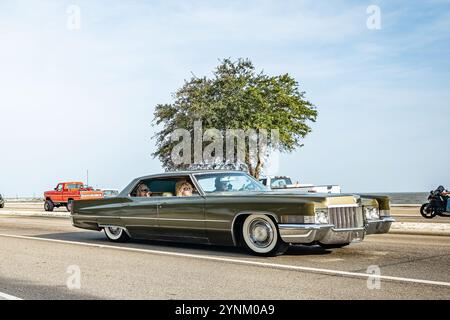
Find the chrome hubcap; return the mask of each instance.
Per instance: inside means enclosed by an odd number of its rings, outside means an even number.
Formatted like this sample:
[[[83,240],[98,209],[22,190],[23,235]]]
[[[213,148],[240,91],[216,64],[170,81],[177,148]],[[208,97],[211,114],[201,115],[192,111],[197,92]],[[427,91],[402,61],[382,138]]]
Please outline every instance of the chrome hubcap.
[[[274,234],[272,228],[268,222],[261,219],[259,219],[252,222],[249,226],[249,231],[250,239],[254,245],[260,248],[264,248],[269,246],[273,242]]]
[[[121,229],[116,227],[109,227],[108,229],[111,234],[115,236],[120,236],[121,232]]]

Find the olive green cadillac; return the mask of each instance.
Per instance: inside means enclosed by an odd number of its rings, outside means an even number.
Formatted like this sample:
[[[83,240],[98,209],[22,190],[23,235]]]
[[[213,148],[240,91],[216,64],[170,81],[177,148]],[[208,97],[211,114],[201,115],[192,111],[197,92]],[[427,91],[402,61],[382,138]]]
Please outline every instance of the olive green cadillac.
[[[140,239],[151,239],[224,245],[243,246],[253,254],[271,256],[284,253],[290,244],[319,245],[328,248],[340,247],[363,240],[366,234],[388,233],[393,220],[390,216],[390,207],[389,198],[385,197],[366,195],[285,193],[269,191],[265,186],[246,173],[239,171],[204,171],[177,172],[165,173],[138,178],[131,182],[117,197],[93,200],[85,200],[75,201],[71,213],[72,224],[76,227],[93,230],[104,231],[108,239],[114,242],[123,242],[131,238]]]

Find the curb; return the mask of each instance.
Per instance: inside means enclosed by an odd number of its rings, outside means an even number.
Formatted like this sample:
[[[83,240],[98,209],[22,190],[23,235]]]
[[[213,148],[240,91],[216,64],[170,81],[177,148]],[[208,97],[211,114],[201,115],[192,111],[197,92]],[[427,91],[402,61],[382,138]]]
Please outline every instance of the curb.
[[[442,223],[423,223],[401,222],[394,222],[391,226],[389,233],[392,234],[398,234],[419,235],[423,235],[444,236],[450,236],[450,224]]]
[[[64,218],[70,218],[70,213],[68,212],[47,213],[43,213],[29,212],[25,211],[19,212],[6,210],[2,210],[1,212],[0,210],[0,217],[3,216],[12,216],[33,217],[43,217]]]

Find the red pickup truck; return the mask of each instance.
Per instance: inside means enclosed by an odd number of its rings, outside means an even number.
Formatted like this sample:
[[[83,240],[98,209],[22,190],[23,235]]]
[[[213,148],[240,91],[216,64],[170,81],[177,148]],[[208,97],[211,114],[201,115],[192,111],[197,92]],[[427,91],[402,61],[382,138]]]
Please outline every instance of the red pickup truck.
[[[66,207],[68,211],[70,211],[74,200],[87,200],[103,198],[103,192],[94,190],[93,188],[84,186],[83,182],[63,182],[58,184],[56,188],[52,191],[48,191],[44,193],[44,197],[45,201],[44,206],[45,211],[53,211],[55,207],[58,208],[62,206]]]

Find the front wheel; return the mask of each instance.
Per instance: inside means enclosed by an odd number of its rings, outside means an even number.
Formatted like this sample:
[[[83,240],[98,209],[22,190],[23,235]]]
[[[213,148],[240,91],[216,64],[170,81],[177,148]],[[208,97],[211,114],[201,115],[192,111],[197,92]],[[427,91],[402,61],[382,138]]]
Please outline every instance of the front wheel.
[[[105,234],[110,241],[115,242],[125,242],[129,240],[130,239],[125,230],[119,227],[105,227],[104,230]]]
[[[54,205],[52,201],[50,200],[46,200],[44,204],[44,210],[48,212],[52,212],[54,209]]]
[[[277,227],[270,217],[263,215],[254,214],[247,217],[242,226],[242,236],[245,247],[253,254],[264,256],[274,256],[282,254],[287,250],[289,245],[283,241],[279,235]]]
[[[431,219],[435,217],[436,216],[436,212],[433,209],[430,204],[426,203],[427,204],[423,204],[420,209],[420,212],[423,217],[427,219]]]

